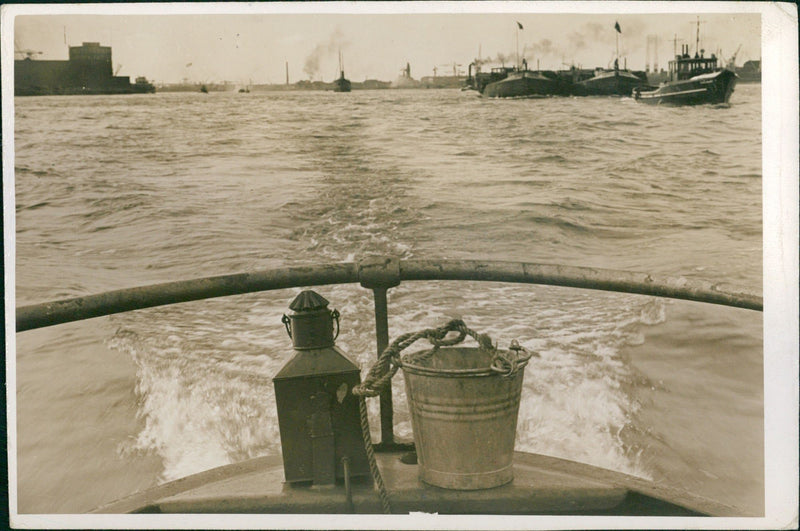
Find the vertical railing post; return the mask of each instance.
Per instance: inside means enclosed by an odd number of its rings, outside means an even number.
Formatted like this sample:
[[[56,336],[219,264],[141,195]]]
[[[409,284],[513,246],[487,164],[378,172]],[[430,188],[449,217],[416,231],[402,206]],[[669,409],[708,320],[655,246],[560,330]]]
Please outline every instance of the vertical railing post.
[[[373,288],[377,351],[379,357],[389,344],[388,323],[387,289],[383,288]],[[394,444],[393,421],[393,409],[392,388],[390,383],[380,394],[380,411],[381,445]]]
[[[389,344],[387,294],[388,289],[400,284],[400,275],[399,258],[371,257],[359,262],[359,280],[362,286],[373,291],[376,332],[377,355],[380,356]],[[394,446],[392,389],[390,384],[380,395],[381,446]]]

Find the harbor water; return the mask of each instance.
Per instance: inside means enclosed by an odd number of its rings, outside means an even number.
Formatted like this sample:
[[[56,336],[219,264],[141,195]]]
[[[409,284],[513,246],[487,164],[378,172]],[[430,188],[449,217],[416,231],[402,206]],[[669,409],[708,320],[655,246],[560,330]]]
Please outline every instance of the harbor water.
[[[672,108],[637,105],[631,98],[550,98],[530,100],[490,100],[455,90],[177,94],[16,98],[15,105],[16,306],[161,282],[309,264],[354,261],[370,255],[393,255],[405,259],[468,259],[521,261],[630,270],[734,285],[762,292],[761,87],[738,85],[729,105]],[[762,314],[758,312],[690,302],[578,289],[471,282],[407,282],[389,291],[389,338],[459,318],[505,347],[513,339],[539,354],[526,369],[515,449],[571,459],[649,479],[738,507],[743,515],[760,515],[764,509]],[[298,290],[283,290],[149,309],[16,334],[17,489],[19,513],[80,513],[138,490],[199,471],[281,450],[271,378],[292,353],[281,319]],[[371,292],[356,285],[316,287],[342,315],[338,345],[366,371],[376,357]],[[400,373],[394,379],[396,435],[403,440],[413,437]],[[369,401],[373,431],[378,439],[377,402]]]

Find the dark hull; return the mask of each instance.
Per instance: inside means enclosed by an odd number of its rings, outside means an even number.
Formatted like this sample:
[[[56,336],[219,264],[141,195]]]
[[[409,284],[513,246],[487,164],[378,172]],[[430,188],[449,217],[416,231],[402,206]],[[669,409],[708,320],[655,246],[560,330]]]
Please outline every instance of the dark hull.
[[[712,104],[724,104],[728,102],[733,91],[737,80],[736,74],[728,70],[724,70],[713,73],[696,76],[687,80],[668,83],[652,91],[638,91],[634,90],[633,95],[637,102],[655,105],[689,105]]]
[[[334,82],[334,89],[333,87],[334,92],[351,92],[351,82],[343,77],[341,77]]]
[[[130,85],[132,86],[123,88],[117,87],[45,87],[29,86],[15,87],[15,96],[37,96],[60,95],[107,95],[134,94],[155,93],[155,87],[152,85],[146,86]]]
[[[543,97],[553,95],[566,95],[570,92],[568,86],[556,77],[552,78],[546,76],[541,73],[525,71],[525,72],[511,74],[506,78],[486,85],[482,92],[485,97],[501,98]]]
[[[635,88],[645,89],[646,90],[651,88],[646,81],[628,71],[609,71],[601,72],[593,77],[576,83],[574,89],[574,95],[582,96],[605,95],[629,96]]]

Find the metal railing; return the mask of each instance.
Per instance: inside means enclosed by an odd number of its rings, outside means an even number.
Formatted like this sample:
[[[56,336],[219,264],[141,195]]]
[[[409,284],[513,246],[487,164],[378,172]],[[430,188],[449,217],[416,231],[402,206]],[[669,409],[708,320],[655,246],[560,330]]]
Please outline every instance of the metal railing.
[[[518,262],[457,260],[400,260],[390,257],[371,257],[358,262],[305,266],[201,278],[118,290],[92,295],[20,307],[16,309],[16,331],[20,332],[70,322],[152,307],[241,294],[290,288],[336,284],[358,283],[373,291],[378,355],[388,346],[388,323],[387,290],[405,281],[434,281],[438,280],[485,281],[547,285],[619,292],[687,300],[763,311],[762,297],[737,288],[679,278],[654,276],[642,273],[591,268]],[[394,444],[392,395],[390,387],[380,395],[381,446]]]

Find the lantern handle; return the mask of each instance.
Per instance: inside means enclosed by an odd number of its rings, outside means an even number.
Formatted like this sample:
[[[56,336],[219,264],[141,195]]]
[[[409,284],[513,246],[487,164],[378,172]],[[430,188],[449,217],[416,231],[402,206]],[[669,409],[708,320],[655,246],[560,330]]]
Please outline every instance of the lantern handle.
[[[292,338],[291,329],[291,322],[289,317],[285,314],[284,313],[281,320],[285,326],[287,333],[288,334],[290,338]]]
[[[340,314],[335,308],[331,313],[331,317],[335,320],[336,326],[336,330],[333,338],[334,342],[338,337],[340,330],[339,320]]]

